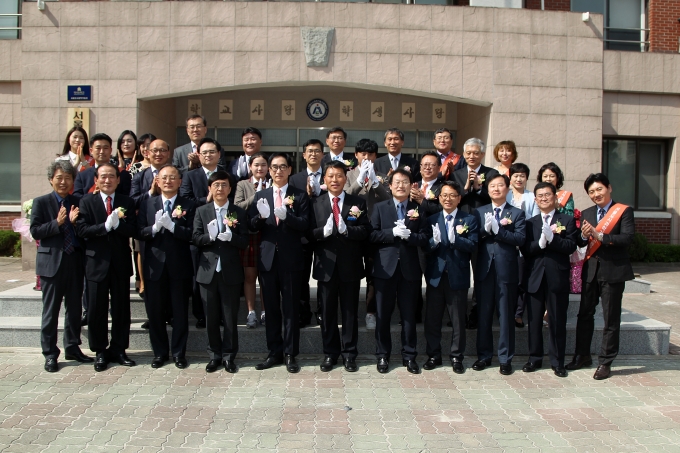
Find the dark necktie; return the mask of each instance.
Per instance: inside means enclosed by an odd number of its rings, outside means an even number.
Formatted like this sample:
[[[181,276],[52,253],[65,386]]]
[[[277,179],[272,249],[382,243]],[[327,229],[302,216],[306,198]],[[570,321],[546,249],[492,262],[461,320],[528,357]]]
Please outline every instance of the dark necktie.
[[[404,207],[403,203],[400,203],[399,202],[397,211],[398,215],[398,220],[404,220],[405,218]]]
[[[340,214],[339,203],[339,197],[334,197],[333,200],[333,204],[332,209],[335,221],[336,227],[339,225]]]
[[[107,196],[106,201],[106,207],[107,215],[111,215],[112,211],[113,211],[112,206],[112,198],[109,196]]]
[[[501,209],[499,208],[494,208],[495,214],[495,218],[499,223],[501,219],[500,216]]]
[[[171,213],[171,201],[166,199],[164,207],[165,205],[164,212],[167,213],[170,217]]]
[[[448,236],[450,232],[451,234],[452,228],[452,224],[453,216],[452,214],[448,214],[446,217],[447,235]]]
[[[71,254],[74,250],[74,244],[75,236],[72,225],[71,225],[69,216],[69,208],[63,199],[60,207],[65,207],[67,212],[67,216],[65,222],[60,228],[64,234],[64,238],[63,251],[67,254]]]
[[[600,222],[605,215],[606,212],[605,212],[604,208],[599,208],[598,211],[598,223]]]

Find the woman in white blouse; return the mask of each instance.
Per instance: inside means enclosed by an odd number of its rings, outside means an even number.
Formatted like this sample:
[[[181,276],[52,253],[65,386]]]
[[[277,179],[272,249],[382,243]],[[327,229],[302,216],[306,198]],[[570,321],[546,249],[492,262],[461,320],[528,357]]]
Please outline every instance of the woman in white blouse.
[[[69,160],[71,164],[75,167],[77,171],[83,171],[94,165],[94,160],[89,151],[89,142],[87,133],[82,127],[76,126],[71,128],[67,134],[61,154],[58,154],[57,160]]]

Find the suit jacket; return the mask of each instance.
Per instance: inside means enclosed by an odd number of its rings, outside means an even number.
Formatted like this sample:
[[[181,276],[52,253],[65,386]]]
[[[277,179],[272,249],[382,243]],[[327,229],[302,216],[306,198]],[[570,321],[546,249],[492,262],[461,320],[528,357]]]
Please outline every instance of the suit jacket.
[[[378,278],[387,279],[393,276],[399,262],[403,276],[406,280],[421,281],[422,273],[418,253],[418,247],[426,247],[432,234],[431,229],[426,218],[420,215],[412,220],[406,215],[404,225],[412,232],[407,241],[394,236],[392,231],[398,218],[394,199],[390,199],[376,204],[371,215],[371,225],[370,242],[374,243],[376,247],[374,257],[373,276]],[[406,212],[419,208],[416,203],[407,200]]]
[[[493,208],[491,204],[480,207],[477,211],[477,215],[480,226],[479,235],[479,251],[477,259],[477,266],[476,279],[480,282],[486,277],[492,263],[494,263],[498,282],[517,285],[519,280],[517,261],[518,253],[518,248],[524,245],[526,235],[525,230],[525,216],[524,212],[506,203],[504,208],[501,212],[501,219],[509,218],[511,222],[507,226],[499,225],[498,234],[489,234],[484,228],[485,213],[493,213]]]
[[[332,203],[329,195],[325,194],[312,200],[312,215],[310,215],[310,224],[311,236],[314,246],[314,255],[313,278],[319,281],[327,282],[331,280],[336,268],[340,270],[338,274],[342,282],[359,280],[365,276],[363,264],[363,249],[370,230],[370,223],[367,212],[366,202],[361,198],[347,194],[345,195],[340,215],[347,227],[345,234],[340,234],[334,224],[332,235],[324,238],[323,229],[332,213]],[[356,205],[362,213],[357,217],[350,216],[350,209]]]
[[[204,169],[203,167],[185,172],[182,176],[182,183],[179,190],[179,195],[193,201],[196,207],[206,204],[206,199],[209,193],[208,182]],[[216,170],[222,170],[223,169],[218,166]]]
[[[145,278],[155,281],[159,280],[165,267],[172,279],[182,279],[191,278],[193,274],[193,269],[190,250],[190,245],[192,240],[193,224],[195,212],[195,204],[189,199],[177,196],[172,207],[173,212],[179,206],[186,214],[179,218],[172,218],[175,228],[173,233],[165,229],[153,235],[152,228],[155,222],[155,215],[157,211],[163,209],[163,201],[161,195],[147,199],[141,205],[138,218],[138,235],[144,242],[145,252],[143,261]]]
[[[597,275],[597,281],[605,281],[609,283],[619,283],[634,279],[634,275],[629,257],[628,248],[633,239],[635,231],[633,208],[627,207],[618,223],[614,227],[610,234],[605,234],[601,245],[592,257],[584,262],[582,273],[584,281],[592,282]],[[593,206],[582,211],[582,221],[587,220],[593,227],[597,227],[597,206]],[[578,246],[586,246],[588,241],[583,239],[579,233],[576,238]],[[612,206],[617,203],[613,200]]]
[[[247,174],[239,177],[237,174],[238,170],[238,166],[241,156],[243,156],[246,154],[241,154],[226,164],[225,167],[228,173],[232,175],[235,183],[243,180],[247,180],[249,177]]]
[[[476,216],[466,213],[458,209],[454,218],[454,226],[467,226],[467,231],[461,234],[454,230],[455,240],[452,244],[448,238],[445,215],[443,211],[428,217],[430,227],[437,225],[441,233],[441,242],[437,244],[430,238],[427,250],[425,277],[426,283],[437,288],[446,269],[448,277],[448,283],[453,290],[461,290],[470,288],[470,262],[472,254],[478,247],[478,238],[479,224]]]
[[[399,168],[408,166],[413,177],[414,182],[420,178],[420,170],[419,172],[420,165],[418,160],[402,153],[399,162]],[[376,173],[388,174],[392,167],[389,153],[375,160],[374,167]]]
[[[183,174],[189,170],[189,165],[188,154],[193,152],[192,142],[190,142],[177,148],[173,151],[172,164],[181,170],[179,171]]]
[[[347,173],[347,181],[344,188],[345,192],[351,195],[359,196],[365,200],[367,204],[368,216],[370,217],[374,205],[379,202],[391,199],[391,194],[385,182],[379,183],[377,187],[373,188],[372,186],[360,185],[357,182],[361,170],[358,167],[351,170]],[[376,171],[376,175],[386,181],[387,175]]]
[[[493,175],[499,173],[494,169],[481,165],[480,172],[479,174],[485,175],[485,180],[481,185],[480,191],[478,194],[471,186],[469,191],[465,192],[465,187],[468,176],[468,167],[467,166],[455,171],[450,179],[457,182],[461,185],[463,192],[459,208],[469,213],[471,213],[480,207],[491,203],[491,200],[488,194],[488,190],[486,180]]]
[[[226,212],[228,216],[236,215],[237,225],[231,227],[232,237],[230,241],[211,240],[208,231],[207,225],[217,217],[215,210],[214,203],[210,202],[198,208],[195,215],[193,233],[193,242],[200,250],[199,262],[196,277],[196,281],[203,284],[209,284],[215,275],[218,259],[221,261],[222,277],[229,285],[237,285],[244,282],[244,273],[239,251],[247,248],[249,240],[246,211],[230,202]],[[219,223],[224,219],[218,219]]]
[[[306,194],[307,188],[307,183],[309,175],[306,167],[302,170],[289,177],[288,184],[296,188],[305,192]],[[320,167],[319,172],[323,174],[323,167]],[[320,184],[323,184],[323,178],[320,179]],[[326,193],[322,189],[321,193]],[[315,199],[315,196],[311,197]]]
[[[568,294],[570,290],[570,256],[577,248],[576,237],[579,233],[572,216],[561,214],[556,211],[549,224],[556,225],[558,221],[566,229],[559,234],[555,233],[552,241],[542,250],[539,245],[543,224],[543,213],[526,220],[526,240],[521,249],[526,265],[523,285],[527,292],[532,293],[538,292],[544,275],[545,275],[549,291],[555,294]]]
[[[95,167],[91,167],[83,171],[78,172],[74,183],[74,190],[73,195],[79,198],[89,193],[90,189],[94,184]],[[132,177],[128,171],[125,170],[120,173],[120,181],[118,186],[116,189],[116,194],[121,194],[127,196],[130,194],[131,188],[131,181]]]
[[[57,223],[57,217],[60,207],[53,191],[48,194],[34,198],[31,214],[30,225],[30,231],[33,238],[40,241],[37,251],[36,260],[36,274],[42,276],[55,277],[61,263],[64,244],[64,233]],[[78,207],[79,198],[69,194],[65,199],[67,205]],[[82,272],[82,269],[68,269],[73,272]],[[75,225],[73,225],[74,237],[76,232]]]
[[[136,218],[134,201],[130,197],[120,194],[114,196],[113,209],[120,207],[125,209],[125,218],[120,219],[118,228],[107,232],[105,228],[105,222],[107,218],[106,207],[100,194],[87,194],[81,200],[79,206],[80,212],[76,225],[76,230],[79,237],[84,239],[85,251],[85,275],[88,280],[99,282],[103,281],[109,271],[110,266],[114,266],[126,275],[133,276],[133,271],[129,239],[136,236]]]
[[[148,191],[150,190],[154,178],[153,173],[154,168],[150,166],[137,173],[132,180],[132,186],[130,192],[130,196],[134,201],[137,209],[140,209],[142,205],[149,197]]]
[[[288,184],[285,198],[294,197],[293,204],[287,208],[287,217],[277,225],[274,210],[274,187],[257,192],[248,212],[250,219],[250,230],[262,232],[258,265],[259,270],[264,271],[271,270],[276,252],[280,252],[279,257],[280,262],[286,265],[287,270],[296,271],[302,271],[304,262],[301,241],[305,234],[309,223],[309,198],[305,192],[293,187]],[[269,217],[265,219],[260,217],[256,204],[260,198],[264,198],[268,201],[271,211]]]
[[[328,163],[332,161],[331,153],[329,152],[323,155],[321,162],[321,170],[323,173],[323,170]],[[343,150],[343,161],[350,161],[356,164],[356,159],[352,152],[348,152],[347,150]],[[349,167],[352,168],[354,167]]]
[[[444,180],[440,175],[432,184],[431,186],[428,186],[427,191],[423,200],[420,205],[420,210],[428,217],[439,212],[443,210],[438,198],[440,193],[442,184]],[[420,190],[422,191],[423,183],[421,179],[420,181],[416,181],[419,185]],[[427,198],[427,194],[431,192],[435,198],[429,199]]]

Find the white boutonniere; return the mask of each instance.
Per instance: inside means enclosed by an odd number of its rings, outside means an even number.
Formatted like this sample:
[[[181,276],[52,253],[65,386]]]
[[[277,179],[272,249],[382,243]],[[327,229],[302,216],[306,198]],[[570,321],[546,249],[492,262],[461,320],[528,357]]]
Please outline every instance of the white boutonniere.
[[[432,190],[428,190],[426,194],[426,199],[428,200],[432,200],[436,198],[436,197],[433,191]]]
[[[418,208],[414,209],[412,209],[407,212],[407,216],[408,216],[410,220],[416,220],[419,216]]]
[[[558,221],[556,224],[551,225],[551,231],[556,234],[560,234],[561,232],[566,230],[566,227],[564,226]]]
[[[478,176],[480,183],[484,183],[485,181],[485,174],[479,174]]]
[[[411,170],[410,166],[405,166],[402,168],[406,171],[410,172]]]
[[[124,208],[120,207],[119,207],[114,211],[116,212],[119,219],[125,219],[126,215],[125,217],[126,210]]]
[[[284,205],[286,206],[290,206],[292,207],[295,197],[292,195],[287,197],[286,197],[283,202]]]
[[[500,225],[505,226],[509,225],[513,223],[510,217],[510,213],[508,213],[507,216],[500,220]]]
[[[364,212],[360,210],[359,210],[358,206],[352,206],[350,209],[349,213],[348,220],[357,220],[359,216]]]
[[[183,211],[181,205],[179,205],[173,210],[172,215],[172,217],[174,218],[181,219],[185,214],[186,216],[186,211]]]
[[[460,224],[456,226],[456,230],[457,234],[461,235],[469,231],[469,227],[466,223],[462,225]]]
[[[231,213],[224,216],[223,223],[229,227],[231,228],[238,224],[238,220],[236,215],[235,213]]]
[[[343,163],[348,167],[354,167],[354,161],[350,159],[346,160],[344,160]]]

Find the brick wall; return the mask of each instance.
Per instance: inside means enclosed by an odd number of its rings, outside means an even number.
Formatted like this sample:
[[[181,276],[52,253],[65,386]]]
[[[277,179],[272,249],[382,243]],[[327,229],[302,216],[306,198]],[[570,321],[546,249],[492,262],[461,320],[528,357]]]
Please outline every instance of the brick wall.
[[[22,217],[22,213],[16,212],[0,212],[0,230],[12,230],[12,220]]]
[[[641,218],[635,218],[635,231],[644,235],[650,243],[659,244],[670,244],[671,232],[671,219]]]
[[[544,6],[545,10],[558,11],[570,11],[571,5],[569,0],[544,0]],[[526,0],[525,5],[525,9],[530,9],[541,10],[541,0]]]
[[[680,36],[680,23],[678,20],[680,17],[680,1],[676,0],[649,0],[648,11],[648,22],[650,31],[649,38],[651,52],[678,53],[678,40]]]

